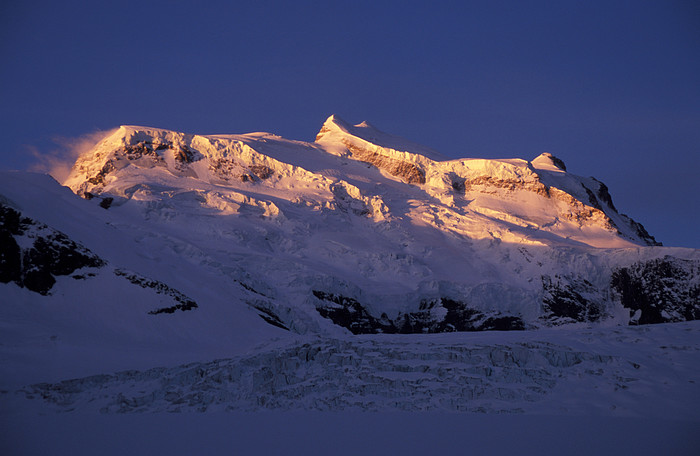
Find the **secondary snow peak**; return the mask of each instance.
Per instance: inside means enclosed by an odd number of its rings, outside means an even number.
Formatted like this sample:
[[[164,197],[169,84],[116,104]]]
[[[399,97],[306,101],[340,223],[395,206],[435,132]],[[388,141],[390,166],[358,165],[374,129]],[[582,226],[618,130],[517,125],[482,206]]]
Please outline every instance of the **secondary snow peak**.
[[[566,167],[563,161],[559,158],[549,153],[546,152],[541,154],[537,157],[531,162],[534,168],[547,170],[554,171],[562,171],[566,172]]]
[[[412,157],[412,161],[424,159],[435,161],[442,161],[447,159],[442,154],[428,147],[412,142],[401,137],[386,133],[376,128],[366,120],[353,126],[336,115],[331,115],[324,123],[316,138],[316,142],[326,145],[346,145],[350,143],[358,147],[374,146],[377,152],[385,155],[408,154],[412,156],[421,156],[421,158]]]

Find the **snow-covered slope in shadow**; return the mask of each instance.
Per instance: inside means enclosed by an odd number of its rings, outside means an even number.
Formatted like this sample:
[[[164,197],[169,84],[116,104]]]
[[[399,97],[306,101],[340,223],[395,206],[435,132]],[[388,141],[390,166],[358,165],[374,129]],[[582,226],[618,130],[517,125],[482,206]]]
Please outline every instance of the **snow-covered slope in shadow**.
[[[697,343],[700,326],[695,322],[679,324],[677,329],[667,325],[601,330],[543,331],[536,334],[514,333],[508,337],[494,337],[484,333],[467,338],[448,335],[417,338],[376,337],[355,339],[311,339],[299,344],[268,347],[244,356],[172,367],[123,372],[28,386],[16,396],[15,407],[43,405],[55,411],[110,412],[258,411],[263,410],[371,411],[454,411],[486,413],[565,415],[588,415],[685,420],[700,420],[700,412],[686,405],[700,400],[695,383],[700,381],[700,347]]]

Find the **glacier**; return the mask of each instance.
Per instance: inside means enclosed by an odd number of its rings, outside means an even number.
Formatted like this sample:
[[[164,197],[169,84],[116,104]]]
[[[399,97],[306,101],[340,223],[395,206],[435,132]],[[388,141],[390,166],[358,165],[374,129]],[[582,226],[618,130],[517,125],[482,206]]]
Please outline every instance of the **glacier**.
[[[111,132],[76,161],[68,178],[60,184],[47,175],[18,172],[0,172],[0,400],[4,417],[20,420],[30,413],[121,414],[176,412],[404,412],[586,417],[699,421],[700,383],[700,252],[696,249],[662,246],[642,225],[618,211],[604,183],[574,174],[555,155],[544,153],[532,159],[447,159],[438,152],[383,132],[365,121],[354,126],[333,115],[324,122],[314,142],[293,141],[265,132],[234,135],[195,135],[148,127],[123,126]]]

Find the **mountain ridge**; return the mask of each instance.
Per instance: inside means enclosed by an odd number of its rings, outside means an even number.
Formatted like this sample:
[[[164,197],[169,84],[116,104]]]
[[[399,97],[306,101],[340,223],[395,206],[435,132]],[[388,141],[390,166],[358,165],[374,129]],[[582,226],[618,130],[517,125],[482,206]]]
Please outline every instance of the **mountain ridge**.
[[[509,226],[499,226],[489,234],[478,226],[487,224],[485,218],[556,233],[561,237],[579,241],[586,238],[575,231],[596,229],[598,238],[583,241],[594,246],[632,246],[624,240],[651,245],[658,245],[640,224],[617,212],[605,186],[594,179],[585,179],[568,174],[556,175],[562,169],[552,165],[552,155],[542,155],[529,162],[522,160],[453,159],[437,162],[419,153],[376,145],[349,132],[350,128],[364,130],[371,128],[373,132],[391,138],[372,127],[352,126],[332,115],[323,125],[315,143],[291,141],[266,133],[239,135],[189,135],[166,130],[137,127],[122,127],[99,144],[93,152],[78,159],[70,176],[64,183],[76,192],[103,193],[105,176],[119,174],[123,167],[164,168],[179,176],[197,178],[207,183],[231,184],[231,178],[247,182],[262,181],[271,177],[275,185],[264,185],[286,191],[291,186],[317,181],[328,193],[343,192],[376,212],[384,195],[367,185],[358,186],[342,169],[349,163],[364,163],[374,167],[392,180],[418,186],[426,193],[419,199],[437,199],[450,216],[461,219],[451,228],[472,227],[477,229],[460,230],[471,239],[489,237],[505,240],[514,236],[522,243],[528,237]],[[524,217],[516,212],[531,202],[531,193],[561,201],[562,211],[551,210],[555,205],[540,201],[537,210],[550,207],[545,217]],[[523,198],[513,204],[503,204],[503,198],[494,203],[487,195],[497,193],[501,190]],[[274,180],[275,174],[279,178],[294,177],[294,183]],[[117,197],[126,196],[123,189],[114,188]],[[332,198],[324,200],[306,198],[322,205]],[[318,161],[327,164],[328,168],[316,169]],[[472,194],[479,196],[476,204],[467,197]],[[375,181],[383,180],[373,175]],[[334,176],[325,175],[329,170]]]
[[[159,302],[155,309],[194,309],[194,314],[206,299],[172,285],[173,278],[199,268],[197,273],[230,282],[243,305],[272,326],[300,333],[415,333],[457,331],[518,330],[585,323],[606,325],[677,321],[697,318],[697,250],[663,248],[637,223],[618,212],[604,183],[571,174],[560,159],[546,152],[530,161],[519,159],[457,159],[437,161],[420,153],[429,149],[384,133],[366,122],[353,126],[333,115],[324,122],[315,143],[293,141],[265,132],[235,135],[195,135],[148,127],[121,126],[79,158],[65,184],[111,220],[107,226],[124,234],[123,244],[143,256],[160,259],[162,247],[172,251],[178,262],[167,277],[156,272],[157,263],[113,262],[116,277],[134,277],[132,284],[154,283],[155,289],[169,290],[174,303]],[[662,275],[671,270],[679,277],[666,277],[661,290],[639,274]],[[629,298],[640,290],[657,300]],[[117,257],[125,252],[106,252],[105,262]],[[95,251],[93,236],[87,246]]]
[[[78,159],[64,187],[47,175],[18,172],[0,172],[0,401],[10,401],[2,390],[20,388],[15,396],[58,410],[148,411],[260,409],[369,410],[451,410],[487,413],[560,410],[561,388],[579,392],[600,386],[594,410],[639,414],[645,407],[628,405],[648,396],[644,379],[668,379],[668,369],[682,373],[662,391],[680,413],[695,417],[677,391],[690,394],[695,371],[677,366],[695,366],[696,351],[681,348],[687,331],[696,332],[700,312],[700,249],[661,246],[638,224],[618,212],[604,183],[574,174],[555,155],[544,153],[530,161],[521,159],[470,159],[436,160],[418,152],[425,150],[363,123],[353,126],[332,117],[323,125],[318,142],[291,141],[269,133],[204,136],[136,126],[121,126]],[[651,367],[648,354],[632,350],[641,343],[664,361]]]

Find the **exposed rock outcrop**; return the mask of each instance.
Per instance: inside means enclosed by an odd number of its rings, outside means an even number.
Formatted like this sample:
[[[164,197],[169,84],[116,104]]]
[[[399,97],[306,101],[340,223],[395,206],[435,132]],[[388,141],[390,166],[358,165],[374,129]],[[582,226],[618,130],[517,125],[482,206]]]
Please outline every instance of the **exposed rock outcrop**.
[[[426,182],[425,171],[416,164],[388,157],[367,148],[360,147],[348,141],[342,142],[350,152],[353,159],[368,163],[378,168],[387,172],[393,176],[399,177],[409,184],[423,184]]]
[[[156,293],[170,297],[175,301],[174,305],[149,311],[148,314],[155,315],[164,313],[171,314],[178,310],[182,311],[186,311],[194,309],[198,307],[197,303],[187,296],[175,289],[170,287],[162,282],[148,278],[133,272],[120,269],[116,269],[114,272],[116,276],[123,277],[130,282],[143,288],[152,290]]]
[[[383,313],[379,318],[372,316],[363,305],[354,299],[317,290],[313,290],[314,296],[322,302],[316,307],[320,315],[333,321],[336,325],[344,327],[354,334],[393,333],[409,334],[418,333],[434,333],[497,330],[524,330],[525,326],[521,318],[514,315],[503,315],[499,312],[491,312],[487,313],[468,307],[465,303],[447,298],[428,300],[422,301],[417,311],[413,312],[401,313],[393,320]]]
[[[597,322],[605,315],[604,302],[598,289],[586,279],[555,276],[554,277],[542,276],[543,295],[542,300],[543,314],[540,320],[546,325],[558,325],[579,322]]]
[[[675,258],[667,256],[662,258],[636,263],[630,266],[617,269],[612,273],[611,286],[615,298],[624,307],[630,310],[631,318],[630,324],[644,324],[673,322],[700,319],[700,262]]]
[[[13,208],[0,203],[0,282],[7,283],[12,282],[42,295],[48,295],[56,282],[56,276],[67,276],[79,269],[87,267],[98,268],[104,266],[105,262],[85,247],[75,242],[62,233],[22,215]]]

